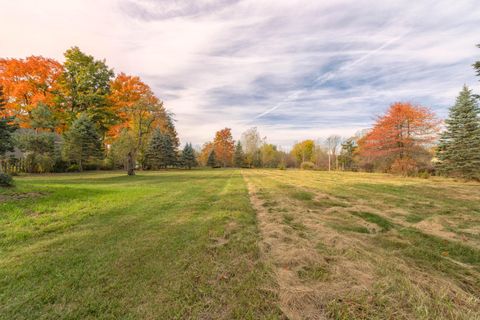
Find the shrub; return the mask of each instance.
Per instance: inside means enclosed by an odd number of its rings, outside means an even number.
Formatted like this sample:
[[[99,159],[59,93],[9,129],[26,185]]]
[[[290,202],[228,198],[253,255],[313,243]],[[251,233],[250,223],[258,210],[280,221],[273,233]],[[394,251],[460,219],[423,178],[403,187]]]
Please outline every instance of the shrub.
[[[406,158],[402,159],[399,159],[395,160],[390,169],[391,172],[395,174],[400,174],[406,176],[414,176],[418,173],[418,169],[417,162],[414,160],[410,158]]]
[[[36,172],[41,173],[43,173],[52,172],[54,167],[55,161],[48,155],[40,155],[36,157]]]
[[[311,162],[309,162],[305,161],[307,162],[302,162],[300,166],[301,169],[304,170],[313,170],[315,168],[315,164]]]
[[[57,173],[61,173],[66,171],[68,167],[68,163],[65,161],[61,159],[56,159],[53,166],[53,172]]]
[[[278,169],[281,170],[286,170],[285,164],[282,163],[278,165]]]
[[[70,165],[66,170],[66,172],[79,172],[79,166],[76,164],[72,164],[74,165]]]
[[[11,176],[5,173],[0,173],[0,187],[9,187],[13,186],[13,180]]]
[[[419,172],[418,175],[419,178],[427,179],[431,176],[430,175],[428,172],[424,171],[423,172]]]

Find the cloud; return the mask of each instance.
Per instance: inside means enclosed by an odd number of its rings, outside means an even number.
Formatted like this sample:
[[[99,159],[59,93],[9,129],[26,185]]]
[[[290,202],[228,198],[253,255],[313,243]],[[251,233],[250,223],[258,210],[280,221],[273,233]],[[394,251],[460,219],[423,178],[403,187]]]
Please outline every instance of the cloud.
[[[213,138],[215,130],[231,126],[236,137],[253,125],[272,142],[286,147],[301,139],[322,137],[334,133],[346,136],[371,125],[374,118],[395,101],[408,101],[430,107],[443,117],[464,83],[479,88],[471,64],[480,58],[480,51],[474,45],[479,42],[480,8],[475,1],[422,1],[406,3],[400,0],[381,3],[373,0],[308,1],[268,0],[118,0],[95,1],[91,0],[45,1],[38,9],[26,0],[9,1],[1,0],[0,32],[2,55],[20,57],[32,54],[40,54],[61,59],[64,49],[76,44],[85,51],[107,61],[115,70],[141,76],[174,113],[182,141],[200,144]]]

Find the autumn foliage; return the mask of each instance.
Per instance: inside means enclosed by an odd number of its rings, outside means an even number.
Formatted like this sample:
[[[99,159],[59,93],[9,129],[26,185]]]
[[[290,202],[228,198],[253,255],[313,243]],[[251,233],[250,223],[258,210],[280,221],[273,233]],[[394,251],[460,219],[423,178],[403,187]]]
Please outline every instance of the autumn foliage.
[[[40,104],[53,107],[55,100],[55,92],[58,88],[57,81],[62,74],[63,68],[61,64],[55,60],[38,56],[31,56],[25,59],[0,59],[0,84],[4,89],[4,93],[7,98],[7,102],[2,116],[15,116],[19,125],[24,128],[30,128],[29,117],[32,111]]]
[[[232,165],[234,149],[234,141],[231,132],[231,128],[225,128],[216,132],[214,142],[213,141],[216,158],[223,167],[231,166]]]
[[[425,150],[424,148],[435,140],[439,127],[440,122],[429,109],[407,103],[399,103],[392,104],[386,114],[378,118],[372,130],[358,141],[360,155],[373,161],[379,159],[386,159],[397,168],[411,167],[411,160],[406,163],[399,162],[400,159],[415,159],[418,154]]]

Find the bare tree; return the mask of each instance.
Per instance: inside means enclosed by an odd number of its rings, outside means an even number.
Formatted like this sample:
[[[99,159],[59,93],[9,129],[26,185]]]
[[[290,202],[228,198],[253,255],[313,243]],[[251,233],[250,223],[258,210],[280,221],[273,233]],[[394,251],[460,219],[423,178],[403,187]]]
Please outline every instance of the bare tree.
[[[254,163],[256,159],[255,158],[259,152],[260,148],[262,145],[263,141],[256,127],[253,127],[242,133],[241,142],[243,146],[247,164],[251,167]]]
[[[327,152],[329,156],[329,171],[331,170],[331,166],[332,166],[331,162],[333,157],[336,164],[335,168],[338,169],[338,164],[337,153],[342,141],[341,137],[337,135],[332,135],[327,138],[325,142],[327,150]]]

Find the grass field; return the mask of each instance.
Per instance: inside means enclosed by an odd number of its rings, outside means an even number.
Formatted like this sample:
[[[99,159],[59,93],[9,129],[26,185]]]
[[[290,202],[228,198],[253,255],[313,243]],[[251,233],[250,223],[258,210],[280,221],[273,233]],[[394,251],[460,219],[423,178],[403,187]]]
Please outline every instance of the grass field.
[[[264,259],[273,268],[279,288],[279,304],[284,313],[294,319],[323,317],[342,319],[480,319],[480,185],[476,183],[462,183],[436,178],[431,180],[411,179],[379,174],[314,172],[308,171],[252,171],[244,171],[252,196],[252,202],[258,213]]]
[[[380,174],[336,173],[289,170],[193,170],[188,171],[142,172],[134,177],[125,176],[123,172],[72,174],[21,177],[16,179],[17,188],[0,190],[0,319],[281,319],[286,317],[294,319],[480,319],[480,184],[441,179],[409,179]]]
[[[131,178],[122,173],[95,173],[26,177],[17,179],[17,188],[0,192],[0,319],[142,319],[277,318],[281,314],[274,303],[276,294],[271,289],[272,279],[259,258],[258,242],[259,236],[246,187],[239,171],[209,171],[142,173]]]

